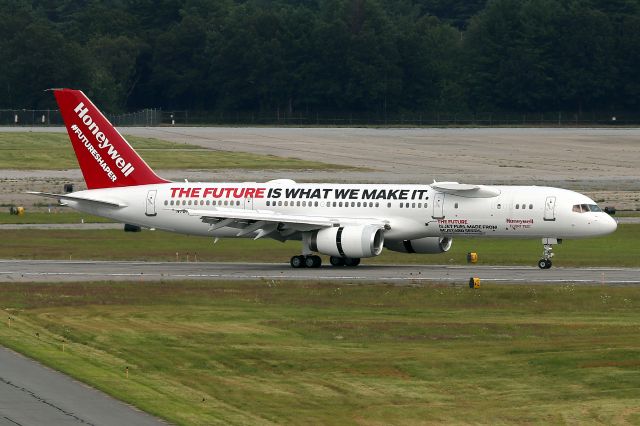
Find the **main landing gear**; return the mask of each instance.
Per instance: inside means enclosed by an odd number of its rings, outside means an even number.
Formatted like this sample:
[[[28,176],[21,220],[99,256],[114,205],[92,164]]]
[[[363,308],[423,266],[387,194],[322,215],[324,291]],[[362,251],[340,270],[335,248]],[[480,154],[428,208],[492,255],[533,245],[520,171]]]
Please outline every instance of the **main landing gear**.
[[[319,268],[322,263],[320,256],[314,255],[300,255],[291,257],[290,263],[291,267],[296,268]],[[335,267],[339,267],[343,266],[352,267],[358,266],[360,263],[360,258],[346,258],[331,256],[330,261],[331,265]]]
[[[542,238],[543,248],[543,253],[542,258],[538,262],[538,267],[541,269],[549,269],[552,267],[552,263],[551,258],[554,256],[552,244],[560,244],[562,240],[555,238]]]
[[[322,261],[320,257],[316,255],[300,255],[298,256],[293,256],[290,261],[291,266],[294,268],[320,268]]]

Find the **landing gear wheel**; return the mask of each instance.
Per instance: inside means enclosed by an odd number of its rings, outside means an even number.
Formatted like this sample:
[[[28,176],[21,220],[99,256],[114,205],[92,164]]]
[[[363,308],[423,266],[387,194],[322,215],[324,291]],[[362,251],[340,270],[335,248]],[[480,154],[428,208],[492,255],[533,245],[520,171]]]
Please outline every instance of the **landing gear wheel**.
[[[540,259],[538,263],[538,267],[541,269],[547,269],[551,268],[552,264],[552,261],[549,259]]]
[[[355,267],[359,265],[360,263],[360,258],[345,258],[344,261],[345,266],[350,267]]]
[[[331,256],[330,259],[330,264],[335,267],[340,267],[345,265],[345,258],[333,256]]]
[[[297,256],[293,256],[290,261],[290,264],[292,268],[302,268],[306,266],[305,263],[305,257],[301,255]]]
[[[322,261],[320,257],[316,255],[310,255],[305,257],[304,265],[308,268],[317,268],[321,266]]]

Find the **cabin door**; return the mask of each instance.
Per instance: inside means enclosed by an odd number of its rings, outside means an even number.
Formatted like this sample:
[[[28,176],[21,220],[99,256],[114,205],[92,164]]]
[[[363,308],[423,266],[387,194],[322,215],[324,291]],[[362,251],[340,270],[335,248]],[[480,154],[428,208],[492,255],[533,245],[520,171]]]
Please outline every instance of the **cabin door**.
[[[444,218],[444,201],[445,195],[444,193],[436,192],[434,196],[433,205],[433,211],[432,218],[436,219],[440,219]]]
[[[149,190],[146,197],[146,210],[145,212],[146,216],[157,216],[155,202],[156,198],[157,190]]]
[[[555,211],[556,197],[554,196],[548,196],[550,197],[546,197],[544,215],[544,220],[547,221],[555,221]]]

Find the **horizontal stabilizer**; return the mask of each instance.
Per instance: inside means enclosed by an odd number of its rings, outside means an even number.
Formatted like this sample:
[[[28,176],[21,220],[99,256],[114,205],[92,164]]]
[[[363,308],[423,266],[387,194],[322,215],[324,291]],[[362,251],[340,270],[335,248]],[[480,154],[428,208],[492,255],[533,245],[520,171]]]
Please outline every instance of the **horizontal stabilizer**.
[[[489,186],[479,185],[463,184],[455,182],[435,182],[430,186],[435,190],[444,193],[470,198],[490,198],[497,197],[501,193],[499,189]]]
[[[37,192],[29,191],[28,194],[36,195],[61,200],[92,203],[99,205],[120,208],[128,206],[121,202],[113,200],[98,199],[70,194],[59,194],[43,192]]]

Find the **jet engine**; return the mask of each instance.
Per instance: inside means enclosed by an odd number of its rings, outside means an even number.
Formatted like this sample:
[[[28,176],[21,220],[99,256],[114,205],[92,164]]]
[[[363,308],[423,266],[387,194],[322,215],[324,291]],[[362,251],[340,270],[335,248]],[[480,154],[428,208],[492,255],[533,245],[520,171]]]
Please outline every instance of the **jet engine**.
[[[385,241],[385,247],[392,251],[407,253],[430,254],[434,254],[446,252],[451,248],[452,242],[452,238],[448,237],[426,237],[421,239],[409,240],[405,240]]]
[[[381,252],[384,244],[384,237],[383,230],[373,225],[361,225],[359,226],[351,226],[327,228],[316,231],[311,235],[310,246],[311,250],[328,255],[333,256],[347,258],[362,258],[378,256]]]

